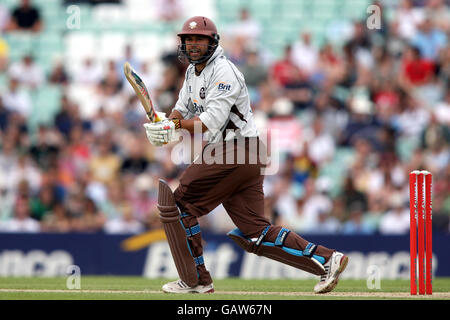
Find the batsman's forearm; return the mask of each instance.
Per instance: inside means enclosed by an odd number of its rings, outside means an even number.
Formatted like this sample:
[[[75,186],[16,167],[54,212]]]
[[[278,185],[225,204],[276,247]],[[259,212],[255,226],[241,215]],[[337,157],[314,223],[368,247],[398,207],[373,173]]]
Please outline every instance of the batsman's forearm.
[[[168,118],[171,119],[178,119],[182,120],[183,118],[182,114],[178,111],[177,110],[173,110],[169,116]]]
[[[201,125],[201,131],[202,133],[208,130],[208,129],[203,123],[198,116],[197,117],[187,120],[180,120],[180,127],[183,129],[187,130],[191,133],[197,133],[199,132],[195,132],[195,127],[200,127]]]
[[[169,119],[174,120],[175,120],[176,125],[179,119],[179,124],[180,128],[187,130],[191,133],[194,133],[195,129],[195,123],[196,125],[196,122],[198,127],[201,123],[202,132],[204,132],[208,130],[208,128],[203,124],[198,116],[194,118],[186,120],[185,120],[180,112],[176,110],[173,110],[169,116]]]

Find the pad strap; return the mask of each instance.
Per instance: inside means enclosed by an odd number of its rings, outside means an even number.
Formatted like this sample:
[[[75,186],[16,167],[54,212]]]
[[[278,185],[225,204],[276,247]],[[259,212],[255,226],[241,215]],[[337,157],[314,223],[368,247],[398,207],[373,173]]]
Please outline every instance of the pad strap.
[[[196,266],[204,264],[204,259],[202,254],[201,256],[195,257],[194,258],[194,259]]]
[[[279,233],[276,239],[275,240],[274,245],[279,247],[283,246],[285,240],[287,236],[290,231],[289,229],[283,228],[279,231]]]
[[[180,218],[180,222],[183,227],[186,231],[186,235],[188,238],[200,233],[201,231],[200,226],[198,223],[193,226],[189,227],[186,227]],[[183,218],[189,217],[190,215],[184,212],[182,213],[181,213],[180,217]]]
[[[317,248],[317,245],[310,242],[309,242],[305,249],[303,251],[303,256],[309,257],[313,257],[314,254]]]
[[[262,231],[261,235],[260,235],[255,243],[256,246],[259,246],[262,242],[267,233],[270,228],[270,225],[269,225]]]

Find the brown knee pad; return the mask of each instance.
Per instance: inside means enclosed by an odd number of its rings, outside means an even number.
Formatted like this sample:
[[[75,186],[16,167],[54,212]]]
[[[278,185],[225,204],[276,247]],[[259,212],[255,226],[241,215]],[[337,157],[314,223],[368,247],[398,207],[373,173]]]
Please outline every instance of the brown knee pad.
[[[256,241],[249,239],[238,229],[233,230],[227,234],[230,238],[236,242],[240,247],[246,251],[275,260],[316,275],[321,275],[325,274],[325,270],[323,266],[325,262],[325,258],[321,256],[315,255],[318,246],[311,243],[306,244],[303,249],[288,247],[284,245],[288,237],[291,238],[290,232],[288,229],[276,227],[271,227],[279,229],[278,233],[274,241],[263,241],[271,226],[269,225],[264,230]]]
[[[164,180],[160,179],[159,181],[158,208],[160,212],[160,219],[162,223],[177,270],[181,280],[182,280],[188,285],[192,287],[196,286],[199,280],[196,267],[196,263],[190,251],[186,237],[186,231],[180,222],[180,213],[177,206],[171,189]]]

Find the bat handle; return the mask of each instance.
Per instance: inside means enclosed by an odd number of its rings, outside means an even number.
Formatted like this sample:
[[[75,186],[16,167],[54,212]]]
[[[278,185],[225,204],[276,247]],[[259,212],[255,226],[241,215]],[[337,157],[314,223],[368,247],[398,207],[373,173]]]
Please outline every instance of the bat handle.
[[[161,120],[155,112],[154,119],[155,119],[154,122],[160,122]],[[153,116],[153,112],[147,112],[148,119],[151,119]]]

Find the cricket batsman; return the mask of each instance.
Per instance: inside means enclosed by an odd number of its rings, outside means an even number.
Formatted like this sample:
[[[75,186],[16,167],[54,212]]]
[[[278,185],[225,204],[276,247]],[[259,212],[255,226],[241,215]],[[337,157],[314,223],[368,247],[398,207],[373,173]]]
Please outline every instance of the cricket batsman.
[[[266,164],[258,157],[257,161],[250,161],[256,152],[259,156],[264,145],[260,142],[252,113],[247,87],[242,73],[228,60],[219,44],[220,38],[214,23],[206,17],[196,16],[187,20],[178,34],[180,40],[179,55],[191,63],[186,71],[185,80],[177,102],[168,118],[161,112],[162,121],[144,124],[148,139],[152,145],[159,146],[175,141],[176,131],[182,129],[194,134],[194,127],[201,128],[203,136],[207,142],[202,151],[203,155],[209,154],[224,161],[208,162],[195,160],[182,174],[179,185],[174,193],[163,179],[159,183],[158,206],[160,216],[180,279],[166,284],[161,288],[168,293],[214,293],[213,280],[205,265],[200,227],[197,218],[207,214],[222,203],[237,228],[226,234],[245,251],[269,258],[320,276],[320,280],[313,289],[317,293],[326,293],[334,289],[348,262],[348,257],[337,251],[308,241],[284,227],[273,225],[264,215],[263,175],[261,170]],[[236,161],[238,156],[246,161]]]

